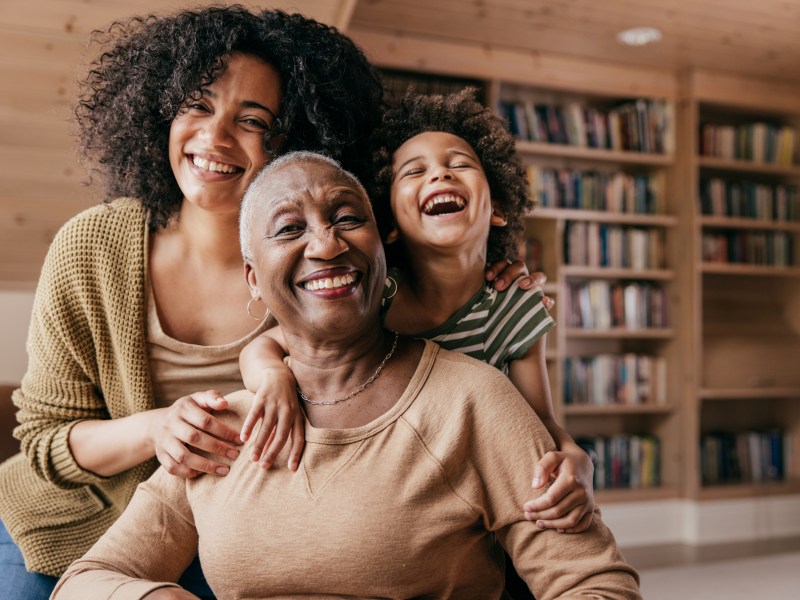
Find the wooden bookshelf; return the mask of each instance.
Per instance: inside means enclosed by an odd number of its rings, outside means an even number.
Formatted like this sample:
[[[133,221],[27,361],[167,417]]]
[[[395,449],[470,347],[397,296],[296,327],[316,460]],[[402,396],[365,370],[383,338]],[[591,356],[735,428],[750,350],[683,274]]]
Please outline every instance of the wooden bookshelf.
[[[664,100],[673,112],[670,142],[659,152],[642,152],[520,138],[517,147],[524,162],[531,168],[630,176],[654,181],[660,198],[655,210],[642,211],[570,206],[539,201],[526,222],[526,234],[539,239],[541,250],[536,267],[548,275],[545,292],[556,299],[554,315],[559,325],[548,337],[547,364],[557,417],[574,437],[638,434],[657,436],[661,445],[660,483],[655,488],[597,490],[599,503],[684,498],[700,500],[755,497],[800,493],[800,473],[787,473],[784,481],[703,486],[701,479],[701,436],[719,429],[780,428],[796,435],[800,449],[800,370],[796,365],[800,350],[800,213],[789,219],[703,214],[699,201],[701,180],[715,179],[786,187],[800,183],[800,160],[788,165],[701,155],[700,131],[703,121],[737,126],[753,122],[800,127],[800,87],[783,82],[749,79],[712,72],[643,71],[586,62],[571,78],[530,60],[530,55],[488,52],[476,47],[467,62],[459,53],[448,54],[446,44],[424,47],[378,43],[367,44],[375,59],[392,66],[483,79],[487,102],[501,111],[501,102],[583,106],[608,111],[622,102]],[[651,356],[667,363],[666,402],[646,405],[571,404],[566,401],[566,361],[628,354]],[[572,289],[583,282],[615,284],[642,283],[666,290],[668,321],[665,327],[586,329],[570,325]],[[663,263],[640,268],[570,262],[565,251],[565,238],[574,225],[659,231],[664,243]],[[749,235],[756,232],[792,240],[791,259],[786,265],[720,263],[702,259],[703,235]]]
[[[800,349],[800,330],[794,317],[800,304],[800,199],[796,191],[800,181],[800,154],[795,140],[790,165],[707,155],[721,150],[708,132],[719,126],[735,131],[735,155],[762,151],[751,144],[758,136],[748,134],[757,126],[800,131],[800,87],[791,100],[784,86],[726,76],[710,77],[702,73],[689,73],[682,77],[678,119],[677,169],[684,183],[688,207],[683,209],[679,231],[687,241],[688,260],[679,282],[690,308],[688,324],[693,332],[687,351],[692,355],[688,370],[691,382],[686,399],[686,438],[684,445],[687,496],[703,500],[756,497],[800,492],[797,452],[792,456],[784,448],[800,442],[800,370],[796,367]],[[718,443],[740,444],[747,435],[769,437],[772,445],[753,454],[754,448],[738,446],[733,460],[717,454]],[[727,239],[727,262],[703,260],[708,244]],[[770,477],[781,480],[750,481],[749,460],[769,463]],[[786,264],[749,264],[757,249],[747,244],[775,245],[757,263],[777,260]],[[740,192],[759,185],[766,196],[749,197],[744,209],[752,218],[742,215]],[[748,91],[742,97],[729,94],[732,85]],[[723,480],[716,484],[708,476],[709,464],[718,468],[711,473]],[[724,194],[711,197],[712,179]],[[779,190],[787,203],[778,206]]]
[[[599,329],[571,326],[567,317],[571,313],[572,291],[583,283],[606,282],[607,286],[646,285],[663,289],[668,314],[673,312],[674,250],[678,245],[675,235],[679,223],[673,208],[677,201],[673,173],[676,157],[666,148],[673,148],[673,129],[664,132],[664,152],[643,152],[519,139],[517,147],[524,162],[540,171],[542,187],[546,177],[569,170],[574,184],[593,189],[594,198],[581,197],[581,207],[567,206],[560,195],[544,198],[545,188],[536,189],[537,177],[530,177],[536,207],[527,220],[526,234],[540,241],[542,268],[559,291],[555,311],[559,325],[549,338],[548,366],[557,414],[574,438],[590,443],[593,437],[608,440],[621,436],[650,436],[658,439],[660,460],[658,483],[653,487],[598,489],[597,495],[600,502],[633,501],[677,497],[682,487],[682,471],[675,458],[679,453],[680,379],[669,375],[679,354],[674,327],[609,327]],[[573,404],[569,397],[571,362],[586,361],[594,368],[607,368],[608,363],[599,362],[600,356],[621,358],[625,355],[656,359],[666,370],[665,401],[623,404],[610,397],[592,397],[588,403]],[[592,252],[586,265],[566,253],[570,227],[586,224],[587,235],[626,236],[628,231],[657,232],[660,252],[635,267],[613,259],[609,241],[606,267],[598,265]],[[636,102],[638,97],[595,96],[497,81],[489,87],[495,91],[494,105],[521,103],[571,104],[606,112],[624,102]],[[596,194],[613,194],[607,186],[613,178],[621,178],[637,190],[635,201],[605,204]],[[629,261],[635,245],[628,239],[623,244],[622,262]],[[671,110],[672,99],[655,93],[647,99],[662,102]],[[599,393],[591,388],[586,394]]]

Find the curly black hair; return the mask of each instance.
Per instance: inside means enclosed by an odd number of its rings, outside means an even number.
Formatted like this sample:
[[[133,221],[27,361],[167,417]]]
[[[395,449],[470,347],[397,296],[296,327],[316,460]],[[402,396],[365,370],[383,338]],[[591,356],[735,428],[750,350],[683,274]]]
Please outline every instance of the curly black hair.
[[[475,151],[483,167],[492,195],[493,203],[507,220],[506,227],[491,227],[487,245],[487,263],[517,257],[519,243],[524,227],[524,215],[534,207],[529,195],[525,169],[515,151],[515,141],[504,120],[475,99],[476,88],[467,88],[448,95],[425,95],[410,91],[394,106],[385,111],[382,122],[373,135],[373,150],[374,178],[369,190],[383,240],[393,226],[390,199],[392,179],[392,160],[394,152],[408,139],[426,131],[439,131],[453,134],[465,140]],[[406,257],[387,246],[387,257],[393,266],[406,266]]]
[[[271,64],[279,72],[284,90],[279,114],[264,140],[264,149],[270,153],[270,140],[281,137],[285,140],[278,151],[313,150],[337,159],[349,170],[363,178],[370,176],[369,136],[379,123],[383,105],[383,89],[378,72],[351,40],[331,27],[300,15],[271,10],[255,13],[238,4],[182,11],[169,16],[148,15],[115,22],[106,31],[94,31],[92,40],[106,50],[91,63],[89,73],[79,84],[79,97],[75,112],[80,156],[103,183],[107,201],[123,195],[137,198],[149,209],[151,227],[163,226],[179,211],[182,195],[170,167],[168,144],[170,125],[186,100],[199,94],[199,89],[213,82],[225,69],[231,53],[240,52],[255,56]]]

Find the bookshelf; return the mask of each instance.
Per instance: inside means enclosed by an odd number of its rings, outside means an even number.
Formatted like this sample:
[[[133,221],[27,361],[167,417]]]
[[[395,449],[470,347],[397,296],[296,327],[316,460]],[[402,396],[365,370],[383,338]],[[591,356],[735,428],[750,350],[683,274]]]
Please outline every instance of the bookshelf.
[[[695,72],[682,75],[678,119],[680,165],[678,169],[689,198],[680,217],[690,254],[690,272],[679,284],[692,306],[691,379],[687,397],[686,482],[686,495],[704,500],[768,496],[800,492],[797,451],[800,440],[800,369],[796,368],[800,349],[800,163],[797,135],[800,130],[799,90],[777,84]]]
[[[681,382],[668,374],[679,369],[673,364],[678,356],[678,335],[672,325],[677,217],[675,211],[673,98],[662,96],[590,94],[496,81],[490,88],[497,111],[506,116],[519,140],[517,148],[528,168],[532,194],[538,206],[526,221],[529,269],[542,270],[548,275],[548,293],[556,297],[556,316],[559,326],[549,336],[548,366],[557,414],[569,432],[596,458],[595,488],[600,502],[678,497],[683,477],[680,461]],[[638,132],[610,133],[615,114],[626,115]],[[546,129],[542,122],[561,129],[561,134]],[[650,127],[644,143],[642,127]],[[618,116],[615,127],[622,129]]]

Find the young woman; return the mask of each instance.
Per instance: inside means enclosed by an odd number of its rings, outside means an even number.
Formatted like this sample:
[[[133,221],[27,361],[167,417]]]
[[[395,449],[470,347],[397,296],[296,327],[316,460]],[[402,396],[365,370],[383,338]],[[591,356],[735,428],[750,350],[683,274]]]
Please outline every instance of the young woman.
[[[76,111],[82,155],[105,185],[108,198],[126,197],[86,211],[67,224],[54,240],[39,279],[28,345],[30,367],[13,399],[17,406],[22,453],[0,466],[0,598],[46,599],[64,569],[91,546],[123,511],[138,484],[154,471],[157,457],[170,473],[186,477],[202,472],[227,473],[227,459],[239,454],[237,432],[212,414],[226,405],[219,394],[242,388],[237,362],[240,349],[267,325],[250,319],[245,308],[251,298],[243,281],[238,236],[239,200],[254,176],[277,152],[310,147],[339,158],[357,173],[368,168],[367,140],[379,117],[383,94],[379,78],[358,48],[335,30],[304,17],[271,10],[254,14],[241,7],[213,7],[162,17],[144,17],[114,24],[100,41],[103,47],[84,82]]]

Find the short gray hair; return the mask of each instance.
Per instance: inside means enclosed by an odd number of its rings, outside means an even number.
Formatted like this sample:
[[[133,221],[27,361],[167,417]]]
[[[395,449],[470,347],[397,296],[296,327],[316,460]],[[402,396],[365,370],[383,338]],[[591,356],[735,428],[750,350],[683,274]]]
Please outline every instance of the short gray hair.
[[[280,156],[271,161],[261,170],[247,188],[242,201],[240,210],[239,225],[241,252],[244,259],[248,261],[252,260],[252,228],[260,203],[264,196],[265,184],[275,170],[288,164],[295,163],[316,161],[325,163],[335,168],[337,172],[357,188],[369,202],[369,198],[364,187],[356,176],[342,167],[339,162],[323,154],[307,151],[293,151]]]

